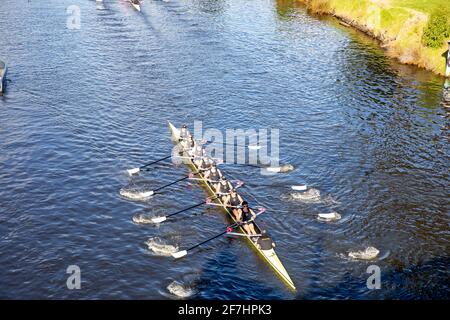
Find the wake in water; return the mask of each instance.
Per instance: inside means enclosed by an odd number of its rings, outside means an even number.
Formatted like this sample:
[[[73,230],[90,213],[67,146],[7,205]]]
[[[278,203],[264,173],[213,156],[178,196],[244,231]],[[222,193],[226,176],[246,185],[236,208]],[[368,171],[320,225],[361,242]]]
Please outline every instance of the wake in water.
[[[317,219],[320,221],[334,221],[339,220],[341,219],[341,215],[339,213],[332,211],[334,212],[328,213],[319,213]]]
[[[120,189],[119,194],[123,197],[132,200],[136,200],[141,201],[146,200],[152,195],[153,195],[152,191],[149,191],[141,190],[137,188],[125,188],[125,187]]]
[[[305,190],[307,191],[302,191],[292,192],[287,195],[282,196],[291,201],[296,201],[304,203],[312,203],[316,204],[319,203],[323,203],[328,205],[332,205],[339,204],[339,202],[335,200],[332,196],[328,195],[324,197],[322,196],[320,191],[317,189],[312,187]]]
[[[152,237],[154,238],[149,238],[146,243],[146,246],[147,244],[149,250],[156,255],[161,256],[171,256],[171,254],[176,252],[178,251],[178,247],[171,245],[170,245],[163,243],[162,239],[161,239],[157,237]]]
[[[366,248],[367,249],[356,251],[351,251],[348,253],[348,257],[351,259],[358,260],[370,260],[375,259],[378,255],[380,251],[374,247],[370,246]]]
[[[142,214],[136,214],[132,219],[134,223],[139,224],[153,224],[155,223],[151,220],[152,218],[153,217],[140,213]]]
[[[321,202],[321,195],[319,190],[314,188],[310,188],[303,192],[296,192],[290,193],[290,199],[300,201],[306,203],[317,203]]]
[[[278,167],[267,167],[263,169],[267,173],[272,173],[270,174],[279,173],[286,173],[294,170],[294,166],[290,164],[286,164]]]
[[[172,281],[167,287],[167,289],[170,293],[178,298],[188,298],[196,294],[197,292],[195,289],[188,284],[186,284],[176,281]]]

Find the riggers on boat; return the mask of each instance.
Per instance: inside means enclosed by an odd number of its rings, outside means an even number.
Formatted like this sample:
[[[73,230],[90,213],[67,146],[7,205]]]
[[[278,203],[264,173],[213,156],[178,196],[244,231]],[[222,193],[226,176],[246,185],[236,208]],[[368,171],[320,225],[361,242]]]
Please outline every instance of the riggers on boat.
[[[4,91],[6,84],[6,78],[7,68],[6,64],[2,61],[0,61],[0,95],[2,95]]]
[[[255,231],[264,236],[258,237],[258,241],[254,242],[249,236],[245,236],[245,237],[252,248],[266,261],[278,277],[291,289],[295,291],[296,289],[294,284],[285,268],[279,259],[273,247],[273,242],[266,232],[263,232],[261,228],[253,221],[255,227]],[[178,144],[180,140],[180,130],[175,127],[171,122],[168,122],[173,142]],[[215,196],[215,192],[211,184],[204,177],[201,172],[198,177],[202,184],[211,195],[211,196]],[[231,211],[224,205],[220,199],[216,199],[215,202],[220,206],[221,206],[231,220],[235,223],[237,222]],[[184,163],[194,172],[198,172],[198,169],[191,159],[190,157],[186,157]],[[245,234],[246,234],[242,226],[239,226],[239,232]],[[186,151],[184,155],[187,155]]]

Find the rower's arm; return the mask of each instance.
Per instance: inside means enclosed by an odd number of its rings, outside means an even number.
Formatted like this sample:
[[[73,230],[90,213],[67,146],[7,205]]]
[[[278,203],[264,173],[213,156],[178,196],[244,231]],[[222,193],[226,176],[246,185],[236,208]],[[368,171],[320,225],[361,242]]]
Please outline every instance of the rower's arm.
[[[255,220],[257,216],[256,215],[254,211],[255,210],[250,209],[250,212],[252,216],[252,220]]]

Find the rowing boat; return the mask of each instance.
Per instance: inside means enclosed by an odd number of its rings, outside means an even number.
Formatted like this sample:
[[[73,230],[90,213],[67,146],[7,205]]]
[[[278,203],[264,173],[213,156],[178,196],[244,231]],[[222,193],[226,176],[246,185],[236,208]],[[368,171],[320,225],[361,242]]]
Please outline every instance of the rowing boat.
[[[134,8],[138,11],[141,11],[140,4],[141,3],[137,0],[129,0],[129,1]]]
[[[250,239],[250,237],[246,236],[247,241],[251,246],[268,264],[279,278],[291,289],[295,291],[296,289],[294,284],[285,268],[279,259],[273,247],[268,248],[268,247],[262,248],[264,247],[258,245]],[[177,144],[179,143],[180,135],[180,130],[178,129],[169,121],[168,123],[172,138],[173,142]],[[230,210],[222,203],[220,199],[216,199],[215,201],[227,214],[230,219],[235,223],[237,222],[234,216]],[[203,176],[200,172],[199,176],[201,181],[200,181],[211,195],[216,195],[210,184]],[[190,158],[184,160],[184,162],[193,172],[197,172],[198,168],[196,166]],[[263,233],[254,221],[255,229],[258,234]],[[239,227],[239,232],[246,234],[243,228]]]
[[[5,63],[1,61],[0,62],[0,95],[2,95],[4,91],[4,89],[6,85],[6,77],[7,67]]]

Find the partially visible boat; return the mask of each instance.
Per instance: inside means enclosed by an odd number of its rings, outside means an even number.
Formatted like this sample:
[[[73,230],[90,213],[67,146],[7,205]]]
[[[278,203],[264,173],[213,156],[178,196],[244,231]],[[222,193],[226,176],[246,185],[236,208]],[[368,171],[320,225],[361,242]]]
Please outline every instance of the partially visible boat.
[[[140,1],[138,0],[129,0],[129,1],[134,8],[138,11],[141,11],[140,5]]]
[[[7,68],[6,63],[5,63],[2,61],[0,61],[0,95],[2,95],[4,91],[6,84],[6,78]]]

